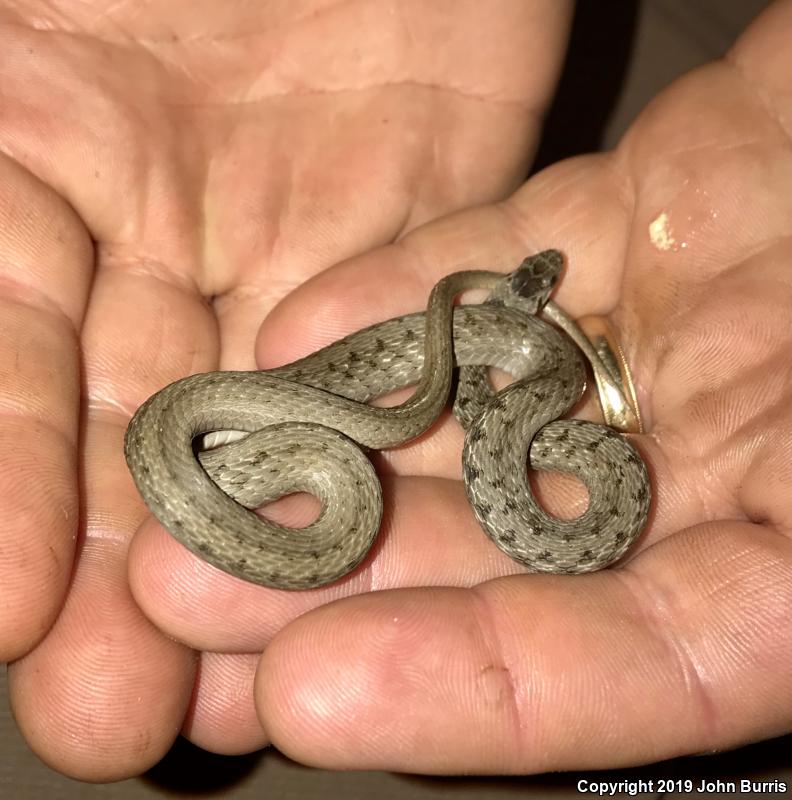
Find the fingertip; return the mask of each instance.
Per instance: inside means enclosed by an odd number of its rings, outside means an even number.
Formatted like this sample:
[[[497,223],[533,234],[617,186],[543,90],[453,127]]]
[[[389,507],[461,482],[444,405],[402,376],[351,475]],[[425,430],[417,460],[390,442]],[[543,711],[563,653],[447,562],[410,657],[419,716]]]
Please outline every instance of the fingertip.
[[[32,650],[42,639],[54,623],[61,609],[71,573],[78,516],[72,445],[50,430],[36,431],[36,448],[28,449],[18,445],[32,433],[26,422],[7,420],[0,437],[0,525],[7,546],[0,547],[0,608],[0,661],[14,661]]]
[[[32,750],[53,769],[76,779],[92,782],[106,782],[134,776],[156,763],[168,750],[179,731],[191,696],[195,657],[191,651],[156,632],[142,616],[126,591],[120,563],[110,570],[106,561],[98,552],[83,553],[80,568],[71,589],[68,604],[43,642],[24,658],[9,667],[9,690],[14,717]]]
[[[199,667],[191,707],[184,722],[183,733],[194,744],[210,752],[225,755],[243,755],[265,747],[268,741],[257,717],[252,699],[254,678],[259,659],[258,654],[227,654],[206,652],[201,654]]]

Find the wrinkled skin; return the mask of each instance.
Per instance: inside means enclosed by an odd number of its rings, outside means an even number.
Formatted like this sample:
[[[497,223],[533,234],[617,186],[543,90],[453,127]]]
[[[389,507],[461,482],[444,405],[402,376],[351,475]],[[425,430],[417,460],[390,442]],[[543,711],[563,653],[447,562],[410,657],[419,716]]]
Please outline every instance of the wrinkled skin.
[[[527,165],[562,53],[569,9],[560,3],[502,1],[482,18],[473,1],[430,12],[416,3],[235,5],[214,20],[210,4],[108,5],[99,23],[44,2],[3,3],[0,260],[3,315],[0,594],[0,649],[7,660],[14,712],[29,743],[47,762],[72,775],[100,781],[140,772],[164,754],[180,727],[195,743],[220,752],[245,752],[271,741],[298,760],[326,766],[437,772],[519,772],[623,765],[735,745],[791,730],[792,574],[792,384],[789,360],[792,312],[791,90],[792,2],[777,2],[724,59],[677,82],[644,112],[616,151],[557,164],[512,193]],[[363,567],[331,588],[286,594],[244,584],[194,559],[149,518],[123,465],[122,436],[131,413],[150,392],[191,371],[281,364],[369,323],[422,307],[433,282],[458,266],[512,267],[528,253],[551,245],[566,252],[570,265],[556,297],[573,315],[607,314],[618,331],[635,374],[649,433],[635,438],[652,471],[656,499],[648,532],[620,568],[583,577],[525,576],[486,540],[466,505],[459,475],[460,430],[449,418],[414,444],[379,458],[388,505],[380,541]],[[584,501],[575,484],[544,481],[550,506],[573,514]],[[307,504],[281,504],[280,518],[297,520]]]

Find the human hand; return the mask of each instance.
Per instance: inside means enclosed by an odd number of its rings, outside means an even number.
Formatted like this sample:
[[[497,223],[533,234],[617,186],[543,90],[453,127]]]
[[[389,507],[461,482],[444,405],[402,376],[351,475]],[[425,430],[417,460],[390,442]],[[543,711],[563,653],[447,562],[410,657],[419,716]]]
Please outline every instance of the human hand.
[[[0,653],[8,661],[13,711],[26,738],[47,763],[80,778],[107,780],[139,772],[160,758],[179,729],[192,699],[193,717],[227,716],[238,686],[243,686],[241,722],[228,748],[259,746],[265,739],[249,704],[252,660],[245,656],[204,656],[195,690],[196,662],[192,652],[159,634],[137,609],[127,585],[127,542],[147,514],[123,464],[122,439],[130,415],[144,398],[173,378],[204,369],[254,366],[252,343],[262,316],[290,289],[338,261],[392,240],[403,231],[453,209],[502,197],[522,180],[560,61],[570,4],[505,0],[482,16],[474,2],[444,6],[305,2],[276,6],[155,2],[144,6],[30,2],[1,3],[3,128],[0,137],[0,256],[5,333],[2,342],[4,416],[2,478],[4,543],[0,553]],[[212,692],[212,675],[222,678],[223,696]],[[275,608],[271,631],[283,617]]]
[[[650,465],[656,499],[650,526],[636,551],[620,568],[581,577],[521,576],[477,528],[458,481],[461,432],[449,419],[419,443],[386,454],[386,522],[372,559],[343,583],[319,592],[290,595],[237,584],[196,561],[153,525],[135,539],[132,566],[134,592],[163,629],[206,650],[245,651],[263,646],[283,622],[316,602],[351,590],[380,589],[322,606],[288,625],[269,642],[256,673],[257,714],[275,745],[299,761],[326,767],[441,772],[515,772],[612,767],[729,747],[789,731],[792,587],[792,476],[789,335],[792,312],[790,162],[792,2],[777,3],[744,35],[725,61],[697,71],[672,87],[647,109],[615,152],[561,163],[534,178],[508,202],[451,215],[407,235],[397,244],[332,268],[290,295],[267,319],[257,346],[262,367],[287,361],[360,326],[421,307],[435,279],[464,265],[510,268],[529,252],[554,245],[567,253],[570,264],[557,298],[572,315],[605,314],[614,322],[632,367],[649,432],[634,439]],[[216,672],[201,701],[209,706],[223,683]],[[195,734],[211,721],[196,719]]]

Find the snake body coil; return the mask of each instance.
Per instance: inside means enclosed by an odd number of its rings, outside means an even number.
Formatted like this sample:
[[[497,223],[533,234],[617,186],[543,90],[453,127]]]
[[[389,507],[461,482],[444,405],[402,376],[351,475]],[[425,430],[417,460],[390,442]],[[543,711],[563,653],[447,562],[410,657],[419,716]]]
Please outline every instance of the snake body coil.
[[[605,567],[626,552],[645,524],[650,492],[645,465],[629,441],[602,425],[560,418],[581,398],[586,375],[578,350],[568,337],[536,317],[558,278],[562,257],[554,250],[531,257],[509,276],[484,271],[456,272],[436,284],[425,313],[412,314],[372,326],[285,367],[255,372],[214,372],[187,377],[164,388],[141,406],[129,425],[125,442],[126,458],[137,487],[156,517],[180,542],[208,562],[239,578],[275,588],[306,589],[332,582],[356,567],[369,551],[381,523],[381,486],[363,450],[393,447],[415,438],[431,426],[449,399],[454,364],[460,368],[453,410],[467,430],[462,462],[466,490],[478,521],[497,545],[517,561],[536,571],[581,572]],[[566,471],[582,479],[589,491],[589,509],[576,520],[561,520],[547,515],[534,499],[527,477],[526,460],[532,468]],[[323,505],[319,517],[305,528],[295,531],[260,517],[251,510],[292,492],[313,493]],[[194,441],[204,433],[225,430],[247,432],[245,439],[195,454]],[[384,408],[368,405],[368,400],[417,382],[415,393],[401,406]],[[454,295],[469,288],[489,288],[493,292],[486,304],[453,307]],[[517,381],[494,396],[485,374],[490,365],[512,374]]]

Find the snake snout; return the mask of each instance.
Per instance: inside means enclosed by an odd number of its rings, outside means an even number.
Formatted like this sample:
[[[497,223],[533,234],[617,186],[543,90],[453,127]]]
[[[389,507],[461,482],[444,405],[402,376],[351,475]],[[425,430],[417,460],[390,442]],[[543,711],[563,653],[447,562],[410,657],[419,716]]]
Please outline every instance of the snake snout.
[[[514,295],[531,301],[536,307],[532,313],[536,313],[546,302],[559,279],[563,264],[563,255],[557,250],[551,249],[536,254],[525,259],[517,270],[512,273],[510,280],[510,288]]]

